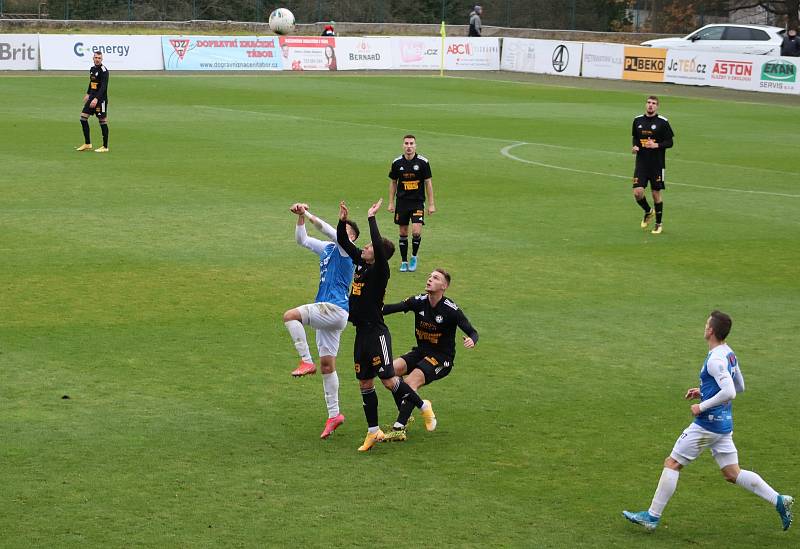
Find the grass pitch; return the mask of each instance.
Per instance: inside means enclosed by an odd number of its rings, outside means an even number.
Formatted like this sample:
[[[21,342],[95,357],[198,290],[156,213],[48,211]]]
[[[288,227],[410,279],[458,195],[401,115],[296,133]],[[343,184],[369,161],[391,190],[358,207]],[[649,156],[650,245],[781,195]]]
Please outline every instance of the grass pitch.
[[[739,355],[748,389],[734,404],[740,463],[757,471],[780,492],[800,495],[795,424],[800,382],[793,352],[799,346],[800,176],[795,157],[797,103],[790,98],[568,80],[499,81],[489,78],[336,75],[180,76],[111,74],[109,117],[111,154],[75,153],[86,75],[0,76],[4,136],[0,214],[0,545],[8,547],[414,546],[623,547],[717,547],[792,546],[798,528],[781,533],[777,514],[756,496],[725,483],[708,454],[685,470],[659,530],[649,536],[621,518],[621,509],[647,509],[666,454],[691,417],[682,393],[695,382],[706,351],[701,331],[708,311],[719,307],[735,318],[730,343]],[[482,335],[477,349],[459,351],[452,376],[421,391],[434,402],[440,427],[430,435],[418,423],[404,444],[382,445],[366,455],[355,452],[366,430],[351,363],[352,327],[344,335],[339,360],[342,405],[347,421],[329,442],[317,439],[325,418],[320,376],[296,380],[288,376],[297,359],[281,320],[282,311],[313,299],[319,274],[314,255],[294,244],[291,202],[307,200],[318,215],[334,222],[341,198],[362,223],[371,200],[387,196],[388,170],[406,132],[416,133],[420,152],[430,158],[439,212],[427,220],[417,274],[393,273],[386,300],[394,302],[422,290],[429,270],[440,265],[453,273],[452,295]],[[654,88],[677,135],[669,154],[663,234],[656,237],[638,229],[641,212],[631,199],[630,123]],[[388,316],[396,355],[413,345],[412,318]],[[394,417],[391,397],[380,388],[381,422]],[[396,240],[396,230],[385,210],[378,219],[384,234]],[[94,144],[100,146],[99,127],[91,120]]]

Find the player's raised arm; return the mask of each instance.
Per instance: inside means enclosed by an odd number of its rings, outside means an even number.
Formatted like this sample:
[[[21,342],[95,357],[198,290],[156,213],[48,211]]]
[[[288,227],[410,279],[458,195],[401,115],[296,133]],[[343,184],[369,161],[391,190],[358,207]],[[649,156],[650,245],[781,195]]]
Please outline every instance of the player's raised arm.
[[[388,260],[384,246],[384,242],[379,230],[375,217],[376,214],[382,204],[382,199],[380,199],[370,207],[368,211],[368,219],[370,230],[370,235],[372,244],[376,267],[384,269],[388,272],[389,269]]]
[[[346,228],[346,221],[348,218],[348,208],[343,200],[340,204],[340,208],[339,221],[337,225],[336,236],[337,243],[347,254],[353,261],[361,261],[361,250],[350,241]]]
[[[320,218],[310,213],[307,205],[303,205],[305,206],[305,216],[312,224],[318,230],[327,237],[332,240],[336,241],[337,237],[336,233],[336,229]]]

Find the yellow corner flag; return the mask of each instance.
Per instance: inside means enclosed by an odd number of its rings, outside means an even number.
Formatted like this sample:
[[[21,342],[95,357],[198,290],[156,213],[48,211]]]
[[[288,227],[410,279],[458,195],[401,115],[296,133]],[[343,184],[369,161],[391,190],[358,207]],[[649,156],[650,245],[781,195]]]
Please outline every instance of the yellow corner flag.
[[[440,76],[443,76],[444,71],[445,49],[445,40],[446,36],[445,21],[441,21],[441,27],[440,32],[442,40],[441,48],[440,63]]]

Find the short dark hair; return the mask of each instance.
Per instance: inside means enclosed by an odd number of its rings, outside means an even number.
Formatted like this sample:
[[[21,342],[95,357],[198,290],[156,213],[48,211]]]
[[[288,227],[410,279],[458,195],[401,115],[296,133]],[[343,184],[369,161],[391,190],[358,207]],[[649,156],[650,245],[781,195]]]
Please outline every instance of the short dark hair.
[[[435,271],[433,272],[437,272],[443,275],[443,276],[446,280],[448,285],[449,286],[451,282],[451,275],[445,270],[441,268],[437,268],[433,270]]]
[[[404,141],[406,139],[414,139],[416,142],[416,137],[412,134],[408,134],[403,137]]]
[[[709,324],[716,338],[720,341],[724,341],[730,332],[732,325],[732,320],[730,316],[718,310],[714,310],[710,314]]]
[[[646,98],[649,100],[653,100],[660,104],[659,98],[658,97],[654,95],[651,95]]]
[[[360,235],[360,231],[356,222],[355,222],[348,219],[344,221],[345,224],[350,226],[355,234],[357,240]]]
[[[385,255],[387,260],[391,259],[395,251],[395,247],[392,241],[385,237],[382,237],[383,246]]]

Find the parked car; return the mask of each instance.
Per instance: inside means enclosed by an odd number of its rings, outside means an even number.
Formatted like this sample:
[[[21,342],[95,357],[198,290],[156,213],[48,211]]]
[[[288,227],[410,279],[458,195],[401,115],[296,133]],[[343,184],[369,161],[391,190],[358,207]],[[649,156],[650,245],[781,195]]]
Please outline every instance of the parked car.
[[[764,55],[769,54],[779,55],[782,41],[785,30],[779,27],[760,25],[728,24],[709,24],[684,37],[656,39],[643,42],[642,46],[657,47],[671,49],[688,49],[702,51],[708,51]]]

